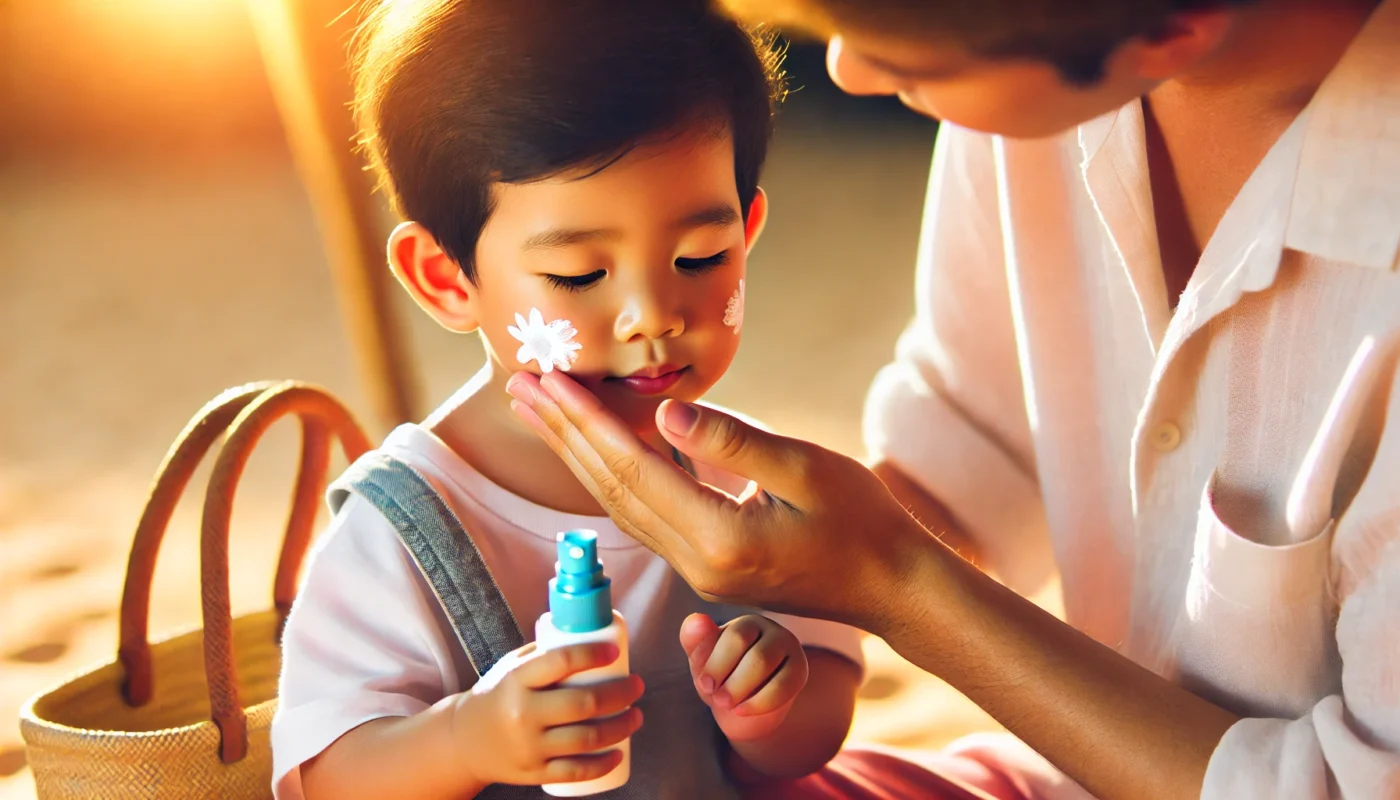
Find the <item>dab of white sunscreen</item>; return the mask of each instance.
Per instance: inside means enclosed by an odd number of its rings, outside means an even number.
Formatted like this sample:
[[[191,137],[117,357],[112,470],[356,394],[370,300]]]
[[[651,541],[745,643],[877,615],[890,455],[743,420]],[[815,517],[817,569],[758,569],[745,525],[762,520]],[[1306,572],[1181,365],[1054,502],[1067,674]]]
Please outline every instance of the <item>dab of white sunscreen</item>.
[[[558,534],[556,575],[549,583],[549,611],[537,620],[535,630],[537,650],[547,651],[570,645],[605,642],[618,647],[619,657],[610,665],[579,673],[564,681],[564,685],[587,685],[625,677],[629,672],[627,628],[623,618],[611,605],[610,579],[604,574],[598,558],[596,532],[578,529]],[[543,785],[543,790],[553,797],[580,797],[614,789],[625,784],[630,776],[630,738],[615,746],[623,755],[622,762],[605,776],[586,781]]]

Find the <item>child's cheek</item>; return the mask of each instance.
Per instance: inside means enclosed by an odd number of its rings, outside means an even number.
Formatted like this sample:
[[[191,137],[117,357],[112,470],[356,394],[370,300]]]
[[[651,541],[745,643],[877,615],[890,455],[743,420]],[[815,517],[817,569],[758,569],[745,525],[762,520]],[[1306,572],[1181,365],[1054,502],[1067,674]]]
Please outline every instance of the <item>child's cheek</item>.
[[[720,328],[713,336],[709,337],[709,344],[698,357],[706,361],[706,371],[717,381],[731,366],[737,354],[741,336],[734,333],[728,328]]]
[[[611,358],[611,351],[614,341],[613,328],[609,321],[594,319],[586,315],[575,315],[572,321],[577,331],[576,340],[582,346],[570,371],[584,375],[610,373],[612,369]]]
[[[597,332],[586,315],[579,314],[577,309],[570,309],[561,303],[542,303],[535,305],[523,305],[517,309],[508,309],[486,329],[491,346],[506,367],[537,373],[554,370],[572,372],[582,368],[599,349]]]

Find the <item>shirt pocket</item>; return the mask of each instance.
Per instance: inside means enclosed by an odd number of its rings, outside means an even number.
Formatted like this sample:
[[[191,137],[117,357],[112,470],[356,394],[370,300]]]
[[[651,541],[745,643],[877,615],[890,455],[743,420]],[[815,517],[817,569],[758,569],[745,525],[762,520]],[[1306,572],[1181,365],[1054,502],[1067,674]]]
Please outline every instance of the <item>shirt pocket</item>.
[[[1175,649],[1180,682],[1196,693],[1238,713],[1254,716],[1299,717],[1322,697],[1340,690],[1340,661],[1335,638],[1336,604],[1330,581],[1330,554],[1334,520],[1327,520],[1311,538],[1291,544],[1267,545],[1243,537],[1221,520],[1214,499],[1217,477],[1212,473],[1200,502],[1191,568]]]

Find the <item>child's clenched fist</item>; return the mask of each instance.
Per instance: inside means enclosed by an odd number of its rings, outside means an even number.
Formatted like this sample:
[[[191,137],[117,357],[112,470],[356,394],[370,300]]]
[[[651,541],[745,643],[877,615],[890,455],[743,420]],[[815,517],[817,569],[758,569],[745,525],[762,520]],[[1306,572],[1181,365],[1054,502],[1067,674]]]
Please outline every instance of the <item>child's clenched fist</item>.
[[[693,680],[701,698],[711,707],[715,720],[732,743],[761,738],[773,732],[785,720],[793,702],[805,687],[808,676],[808,663],[801,644],[795,635],[776,622],[757,614],[736,618],[721,628],[708,616],[694,613],[684,621],[680,634],[681,643],[687,653]]]

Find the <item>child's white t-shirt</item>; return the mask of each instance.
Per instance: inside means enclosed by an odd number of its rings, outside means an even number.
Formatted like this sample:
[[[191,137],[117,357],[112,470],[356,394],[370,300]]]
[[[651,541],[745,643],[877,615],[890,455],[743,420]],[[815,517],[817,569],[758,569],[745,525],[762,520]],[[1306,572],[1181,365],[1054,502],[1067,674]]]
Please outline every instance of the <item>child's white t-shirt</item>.
[[[465,690],[474,676],[447,619],[391,524],[366,500],[352,493],[316,546],[284,636],[279,708],[272,729],[274,795],[281,800],[303,798],[299,767],[355,727],[376,718],[417,714],[442,698]],[[595,529],[603,566],[612,581],[613,604],[628,621],[630,640],[680,648],[677,631],[648,633],[658,622],[649,602],[680,578],[665,561],[622,532],[609,518],[567,514],[534,504],[490,482],[425,427],[408,423],[392,432],[379,449],[409,464],[438,490],[472,537],[528,641],[533,639],[533,623],[547,608],[547,582],[553,576],[557,532],[572,529]],[[864,668],[860,631],[825,621],[769,613],[808,646],[832,650]],[[697,464],[697,478],[737,494],[742,487],[724,486],[734,479]]]

